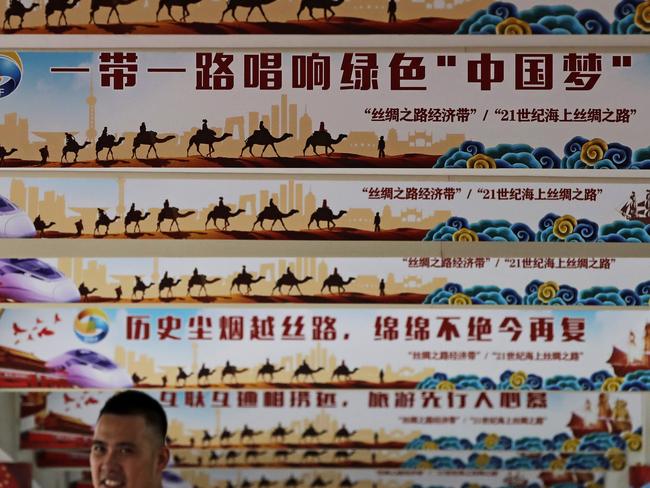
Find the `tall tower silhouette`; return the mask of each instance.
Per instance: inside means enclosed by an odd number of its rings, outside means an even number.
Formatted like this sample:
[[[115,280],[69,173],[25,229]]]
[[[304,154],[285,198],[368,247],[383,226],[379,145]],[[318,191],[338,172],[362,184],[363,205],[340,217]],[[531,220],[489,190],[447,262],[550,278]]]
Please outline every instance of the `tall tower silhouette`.
[[[153,260],[153,264],[152,281],[156,283],[160,282],[159,263],[159,258],[154,256]]]
[[[116,208],[116,215],[124,217],[126,211],[125,202],[125,179],[122,175],[118,179],[118,204]]]
[[[86,133],[87,140],[94,143],[97,133],[95,123],[95,118],[96,98],[94,95],[92,76],[90,78],[90,88],[89,95],[86,100],[88,107],[88,127]]]

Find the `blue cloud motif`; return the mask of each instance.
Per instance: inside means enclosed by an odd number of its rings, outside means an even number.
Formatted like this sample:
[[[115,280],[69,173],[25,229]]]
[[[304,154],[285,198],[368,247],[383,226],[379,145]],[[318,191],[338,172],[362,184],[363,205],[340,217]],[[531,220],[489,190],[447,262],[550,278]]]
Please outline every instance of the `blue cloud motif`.
[[[616,19],[612,24],[611,30],[613,34],[619,34],[623,35],[630,34],[649,34],[641,30],[639,26],[635,24],[634,18],[637,6],[644,1],[642,0],[623,0],[617,4],[614,11]]]
[[[467,466],[470,469],[484,469],[497,470],[502,468],[504,463],[500,457],[490,455],[487,464],[479,464],[478,462],[480,454],[475,453],[470,455]]]
[[[646,243],[650,242],[650,225],[637,220],[618,220],[611,223],[602,225],[600,232],[599,240],[605,242],[625,242]]]
[[[581,470],[590,471],[598,468],[609,469],[610,465],[609,461],[606,456],[597,454],[575,454],[568,457],[566,467],[567,470]]]
[[[580,35],[593,34],[608,34],[623,21],[617,19],[612,26],[601,13],[592,9],[585,9],[578,11],[569,5],[538,5],[520,12],[515,5],[505,2],[494,2],[486,9],[479,10],[473,14],[460,25],[455,34],[496,34],[496,25],[507,18],[517,18],[529,24],[533,34],[576,34]],[[619,9],[627,11],[630,9]],[[630,16],[626,14],[625,19]]]
[[[600,160],[591,165],[580,160],[582,147],[589,140],[581,136],[574,136],[564,147],[564,154],[561,158],[547,147],[539,147],[535,148],[526,144],[499,144],[493,147],[487,147],[479,141],[468,140],[463,142],[460,146],[450,148],[434,162],[433,168],[467,168],[467,161],[476,154],[484,154],[494,159],[497,168],[558,169],[650,169],[650,147],[641,148],[633,151],[630,147],[617,142],[608,142],[608,149]]]
[[[489,219],[483,219],[473,223],[469,223],[465,218],[454,216],[445,221],[438,224],[427,232],[422,241],[453,241],[453,235],[462,228],[466,228],[476,233],[479,241],[502,242],[531,242],[535,240],[536,234],[528,225],[520,222],[512,223],[506,220],[500,219],[493,220]],[[576,229],[577,233],[582,229]]]
[[[630,15],[634,15],[637,6],[645,0],[622,0],[616,5],[614,13],[617,20],[621,20],[626,17]]]
[[[491,305],[534,305],[567,306],[573,305],[588,306],[644,306],[650,303],[650,281],[646,281],[639,284],[633,289],[627,288],[622,289],[612,286],[595,286],[580,290],[567,284],[560,284],[554,297],[547,301],[541,300],[538,294],[539,287],[543,282],[535,278],[526,285],[523,296],[511,288],[501,288],[495,285],[476,285],[465,288],[456,283],[448,283],[442,287],[435,290],[424,299],[423,304],[448,305],[451,297],[458,292],[464,294],[472,299],[472,304]],[[536,389],[540,386],[533,382],[537,377],[531,375],[525,387],[529,389]],[[601,383],[608,377],[606,372],[599,372],[603,379],[591,379],[592,382]],[[483,385],[482,389],[486,389],[488,385]]]

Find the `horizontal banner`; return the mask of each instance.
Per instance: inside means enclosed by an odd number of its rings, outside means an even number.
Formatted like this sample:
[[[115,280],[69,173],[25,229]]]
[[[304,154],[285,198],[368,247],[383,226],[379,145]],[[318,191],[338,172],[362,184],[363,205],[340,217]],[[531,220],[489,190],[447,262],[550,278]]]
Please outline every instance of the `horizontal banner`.
[[[449,258],[432,257],[267,258],[70,258],[48,259],[0,259],[0,300],[10,302],[52,302],[175,303],[260,304],[279,303],[302,304],[480,305],[619,306],[623,307],[646,306],[650,299],[650,283],[647,278],[648,260],[631,258],[497,258],[471,257]]]
[[[232,49],[224,51],[14,52],[0,56],[4,120],[0,127],[0,165],[15,168],[171,168],[336,169],[360,168],[581,169],[650,169],[650,152],[646,132],[650,116],[644,103],[650,54],[582,52],[493,53],[387,52],[294,51],[264,52]]]
[[[330,470],[296,469],[287,470],[279,469],[195,469],[171,470],[165,473],[164,487],[191,488],[189,487],[209,488],[218,487],[223,488],[277,485],[275,486],[321,488],[328,485],[346,487],[357,486],[361,488],[401,486],[433,486],[443,488],[540,488],[556,486],[570,486],[574,488],[618,488],[622,486],[617,478],[610,483],[611,473],[551,471],[520,471],[507,473],[495,470],[446,470],[414,472],[409,470],[377,470],[341,469],[334,472]],[[88,485],[78,484],[77,488],[84,488]]]
[[[148,179],[123,178],[80,179],[65,178],[40,179],[6,178],[0,183],[0,237],[155,239],[394,241],[509,242],[577,242],[650,243],[650,184],[628,183],[560,183],[471,181],[453,182],[406,180],[392,181],[294,178],[201,180],[193,179],[152,181]]]
[[[211,464],[213,468],[223,469],[223,463],[219,467],[219,461],[209,461],[221,456],[226,458],[227,467],[280,469],[289,467],[298,468],[338,469],[344,467],[375,469],[379,468],[413,470],[419,471],[452,469],[456,471],[470,473],[476,470],[517,471],[537,470],[596,472],[625,470],[627,462],[625,454],[621,452],[613,452],[609,454],[560,454],[556,453],[536,454],[504,453],[458,453],[454,455],[435,455],[424,453],[392,452],[384,453],[380,451],[367,454],[368,460],[367,464],[361,461],[331,461],[331,457],[347,451],[303,451],[303,462],[287,462],[275,463],[262,461],[267,452],[250,450],[240,454],[236,451],[201,453],[193,456],[189,453],[173,453],[170,466],[179,469],[196,469]],[[90,452],[40,451],[36,456],[37,466],[41,468],[90,468],[89,458]],[[240,457],[245,460],[237,462]]]
[[[320,453],[331,461],[348,462],[383,463],[377,451],[393,450],[444,451],[496,451],[589,453],[642,452],[642,424],[641,397],[609,393],[511,392],[384,392],[312,390],[307,391],[271,390],[262,391],[241,390],[237,391],[150,392],[165,408],[170,423],[167,442],[185,459],[204,459],[203,464],[239,462],[262,462],[262,454],[248,454],[266,449],[265,462],[295,463],[318,460]],[[53,392],[21,394],[21,449],[88,449],[91,444],[93,428],[101,408],[111,394],[107,392]],[[190,449],[211,451],[229,449],[233,454],[206,453],[183,453]]]
[[[502,310],[486,308],[444,310],[301,308],[149,308],[111,309],[62,307],[5,309],[0,322],[0,388],[119,388],[135,386],[143,388],[286,388],[486,390],[600,390],[610,392],[648,390],[650,382],[648,312],[641,310],[602,311],[588,310]],[[611,323],[626,324],[612,329]]]
[[[23,488],[32,486],[32,465],[28,463],[22,463],[0,462],[0,486],[10,488]]]
[[[26,1],[12,2],[6,10],[2,31],[9,33],[32,34],[266,34],[562,34],[636,34],[650,31],[647,15],[648,4],[642,0],[604,1],[567,0],[561,5],[548,6],[538,0],[515,0],[511,3],[482,0],[447,3],[443,1],[426,2],[366,1],[345,3],[341,0],[288,2],[259,1],[255,2],[232,1],[215,6],[194,1],[149,3],[132,1],[118,4],[82,1],[69,4],[47,3],[44,8]]]

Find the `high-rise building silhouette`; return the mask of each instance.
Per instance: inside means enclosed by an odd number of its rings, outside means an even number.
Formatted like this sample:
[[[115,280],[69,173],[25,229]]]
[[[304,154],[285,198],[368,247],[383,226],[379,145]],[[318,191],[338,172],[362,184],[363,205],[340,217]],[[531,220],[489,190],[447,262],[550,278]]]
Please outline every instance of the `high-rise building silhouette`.
[[[94,143],[97,135],[96,126],[96,104],[97,100],[94,94],[93,83],[92,76],[89,76],[89,96],[85,99],[88,106],[88,127],[86,133],[86,137],[88,141]]]

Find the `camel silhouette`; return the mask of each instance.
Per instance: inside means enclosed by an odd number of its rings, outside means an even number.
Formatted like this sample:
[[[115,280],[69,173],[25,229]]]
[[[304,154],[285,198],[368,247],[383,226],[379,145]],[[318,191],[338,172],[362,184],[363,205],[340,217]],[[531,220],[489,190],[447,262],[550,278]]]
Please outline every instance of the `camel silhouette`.
[[[302,481],[297,479],[292,475],[286,481],[284,486],[287,488],[295,488],[300,485]]]
[[[77,162],[78,154],[79,151],[89,145],[91,141],[85,141],[83,145],[80,145],[77,141],[72,140],[65,145],[62,150],[62,161],[68,162],[67,155],[69,153],[74,153],[75,156],[73,162]]]
[[[223,207],[215,206],[209,213],[206,219],[205,225],[205,229],[207,229],[208,224],[211,220],[217,230],[221,230],[217,225],[217,220],[224,220],[224,226],[223,230],[227,230],[230,224],[229,219],[245,212],[245,210],[241,208],[232,213],[229,207]]]
[[[317,431],[311,423],[306,430],[301,434],[301,440],[304,440],[303,441],[316,439],[327,432],[327,430]]]
[[[206,284],[210,284],[215,283],[222,279],[218,277],[211,279],[207,279],[207,275],[202,274],[198,274],[198,270],[195,268],[194,274],[190,278],[188,282],[187,295],[190,295],[191,289],[195,286],[199,286],[199,297],[202,289],[204,291],[206,296],[208,295],[206,287]]]
[[[180,233],[180,229],[178,219],[190,216],[196,213],[195,211],[180,212],[179,208],[175,207],[167,207],[160,210],[157,217],[157,226],[156,230],[160,232],[162,222],[166,220],[171,220],[169,231],[171,232],[174,224],[176,224],[178,230]]]
[[[252,147],[255,145],[260,145],[264,146],[262,150],[261,156],[263,156],[264,152],[268,146],[272,147],[278,157],[280,157],[275,147],[275,144],[294,136],[289,133],[284,133],[280,138],[276,138],[265,132],[256,131],[245,140],[245,144],[241,150],[240,157],[242,157],[244,150],[248,148],[249,152],[253,158]]]
[[[356,277],[351,277],[345,280],[338,274],[330,274],[324,281],[321,290],[321,294],[327,286],[330,294],[332,293],[332,288],[334,287],[338,289],[339,294],[345,292],[345,286],[351,283]]]
[[[277,459],[282,459],[286,462],[287,461],[289,456],[295,453],[295,450],[287,450],[284,449],[280,450],[276,450],[274,454],[274,458]],[[297,482],[296,484],[286,484],[290,482],[289,481],[284,485],[287,486],[297,486]]]
[[[99,234],[99,228],[102,226],[106,227],[105,235],[107,235],[109,230],[110,225],[119,219],[121,217],[117,216],[111,219],[108,216],[103,209],[98,209],[98,217],[95,223],[94,232],[93,230],[93,235]]]
[[[210,452],[209,463],[211,465],[215,465],[217,464],[220,457],[217,452],[211,450]]]
[[[230,294],[236,285],[238,293],[242,293],[240,288],[242,285],[247,287],[247,294],[249,294],[253,291],[251,285],[258,282],[264,280],[265,276],[259,276],[253,279],[251,275],[247,273],[239,273],[233,280],[231,285]]]
[[[357,432],[356,430],[350,431],[346,428],[345,424],[343,424],[336,432],[334,435],[334,441],[341,440],[347,440]]]
[[[204,430],[203,433],[202,441],[202,445],[205,446],[206,444],[210,444],[210,443],[214,438],[216,436],[212,436],[207,430]]]
[[[240,442],[244,442],[245,437],[251,440],[253,440],[255,436],[259,435],[263,432],[261,431],[255,431],[251,429],[245,424],[240,434]]]
[[[13,148],[7,151],[3,146],[0,146],[0,162],[4,162],[5,157],[6,157],[14,153],[18,150],[17,148]]]
[[[125,141],[125,137],[120,137],[116,139],[116,135],[109,134],[108,135],[100,137],[95,144],[96,158],[99,162],[100,156],[99,154],[102,150],[107,149],[106,158],[108,161],[109,157],[114,160],[113,148],[119,145]]]
[[[145,295],[147,289],[155,285],[154,284],[153,282],[148,285],[147,285],[143,282],[139,276],[135,276],[136,283],[135,284],[132,291],[132,300],[134,300],[137,292],[141,292],[142,296],[141,299],[144,299]]]
[[[166,142],[175,138],[175,135],[169,135],[161,138],[157,137],[157,133],[154,131],[148,131],[146,132],[139,132],[135,137],[133,141],[132,150],[132,158],[137,158],[137,149],[141,146],[149,146],[147,151],[146,158],[148,158],[151,150],[153,149],[156,158],[158,158],[157,151],[155,145],[158,143],[162,143]]]
[[[172,10],[171,10],[173,6],[178,6],[182,8],[182,15],[180,19],[181,22],[185,22],[189,14],[188,5],[198,3],[202,0],[159,0],[159,4],[158,9],[156,13],[156,22],[158,22],[159,12],[165,7],[167,8],[168,14],[170,18],[174,21],[176,21],[172,14]]]
[[[340,382],[341,377],[345,380],[351,381],[351,375],[360,369],[358,367],[351,370],[347,367],[344,362],[341,365],[337,366],[332,374],[331,379],[334,380],[335,376]]]
[[[354,450],[350,452],[346,451],[336,451],[334,456],[335,460],[348,460],[353,455],[355,451]],[[350,488],[358,483],[357,481],[351,481],[347,476],[340,482],[339,487],[342,488]]]
[[[228,451],[225,458],[225,461],[227,464],[234,463],[235,459],[239,457],[239,455],[240,455],[238,451],[234,451],[230,450],[232,451]]]
[[[125,229],[125,233],[128,233],[128,227],[130,223],[135,223],[133,230],[133,232],[141,232],[140,222],[146,220],[147,217],[152,214],[148,211],[143,214],[141,210],[138,210],[132,207],[127,213],[124,220]]]
[[[300,376],[304,376],[306,380],[310,376],[315,383],[315,379],[314,374],[324,369],[323,367],[319,367],[313,370],[304,360],[303,363],[295,370],[293,375],[291,381],[295,380],[299,380]]]
[[[95,14],[100,8],[105,7],[110,8],[110,10],[106,22],[108,24],[110,23],[110,19],[113,13],[115,13],[117,17],[120,24],[122,23],[117,7],[120,5],[127,5],[133,3],[138,0],[92,0],[90,10],[90,17],[89,24],[97,23],[95,19]]]
[[[189,374],[185,372],[183,368],[182,367],[178,367],[178,373],[176,379],[176,385],[181,387],[180,382],[183,381],[183,385],[181,386],[186,386],[187,379],[193,375],[192,371]]]
[[[273,230],[273,227],[278,220],[281,223],[285,231],[288,230],[282,219],[287,218],[300,212],[296,209],[292,209],[287,213],[282,212],[276,207],[267,206],[258,214],[256,220],[253,225],[252,230],[254,230],[256,225],[259,223],[262,230],[266,230],[263,225],[265,220],[271,220],[272,222],[270,230]]]
[[[289,286],[288,294],[290,294],[293,288],[296,287],[301,296],[303,294],[298,285],[314,279],[310,276],[306,276],[305,278],[301,279],[296,278],[292,273],[285,273],[277,280],[271,294],[273,294],[277,288],[279,294],[282,294],[282,286]]]
[[[302,11],[307,8],[312,19],[317,20],[313,15],[313,9],[324,9],[324,14],[325,20],[328,21],[327,12],[329,11],[331,14],[330,18],[334,16],[335,12],[331,8],[342,4],[344,0],[302,0],[300,7],[297,14],[298,20]]]
[[[131,377],[131,378],[133,382],[136,386],[147,379],[147,377],[139,377],[139,375],[138,374],[134,372]]]
[[[246,462],[257,462],[257,459],[265,454],[263,451],[252,450],[248,450],[245,454],[245,458]]]
[[[333,145],[340,143],[348,135],[344,134],[340,134],[336,139],[332,139],[329,133],[324,133],[317,131],[307,138],[303,151],[303,155],[305,155],[307,148],[311,146],[312,150],[316,155],[321,156],[317,153],[316,148],[318,146],[325,146],[325,155],[332,154],[334,151]],[[328,152],[329,149],[332,152]]]
[[[22,28],[25,15],[33,10],[40,5],[37,3],[33,3],[30,7],[26,7],[19,1],[15,2],[11,2],[9,7],[5,11],[3,26],[3,30],[6,24],[11,30],[11,17],[16,16],[20,18],[20,22],[17,28],[20,29]]]
[[[181,282],[181,278],[175,281],[173,278],[168,276],[168,272],[166,271],[163,277],[159,283],[159,298],[162,298],[162,292],[166,287],[168,290],[167,298],[173,298],[173,287],[177,286]]]
[[[88,296],[98,290],[97,288],[90,289],[86,286],[84,282],[83,282],[79,285],[78,289],[83,301],[88,301]]]
[[[220,22],[223,22],[226,12],[230,11],[232,16],[235,21],[237,21],[235,14],[237,7],[248,7],[249,11],[245,21],[248,21],[250,15],[255,8],[259,9],[265,21],[269,22],[262,8],[262,5],[270,4],[276,0],[228,0],[227,6],[222,13],[222,16]]]
[[[53,221],[52,221],[48,224],[46,224],[41,218],[39,213],[33,222],[36,231],[38,232],[40,237],[43,237],[44,233],[45,230],[57,224]]]
[[[212,369],[212,370],[206,367],[203,363],[197,375],[197,384],[201,385],[200,384],[202,379],[205,379],[206,386],[209,381],[209,377],[216,372],[216,369]]]
[[[259,368],[256,377],[257,380],[261,375],[264,382],[266,376],[268,375],[270,378],[269,382],[273,381],[274,374],[278,373],[284,369],[284,367],[274,368],[276,367],[267,360],[267,362]]]
[[[315,450],[308,450],[303,453],[303,460],[306,460],[305,461],[314,459],[315,461],[319,460],[321,456],[327,452],[326,450],[319,451]]]
[[[284,442],[286,436],[287,436],[294,432],[293,429],[288,430],[285,428],[279,423],[278,426],[273,429],[270,435],[271,442],[275,439],[281,442]]]
[[[197,130],[197,132],[190,138],[187,149],[187,156],[189,156],[189,152],[192,146],[195,146],[198,153],[203,156],[200,149],[200,144],[207,144],[208,148],[207,157],[210,157],[214,151],[214,144],[222,141],[229,137],[233,137],[231,133],[225,133],[221,136],[217,136],[211,133],[206,133],[201,130]],[[160,0],[162,5],[162,1],[184,1],[182,0]]]
[[[258,483],[258,488],[267,488],[275,485],[279,482],[275,481],[271,481],[262,476]]]
[[[231,432],[226,428],[224,428],[221,434],[219,439],[221,444],[226,444],[229,440],[233,438],[235,431]]]
[[[81,0],[72,0],[69,4],[67,0],[48,0],[45,7],[46,26],[49,26],[49,18],[54,12],[59,11],[60,13],[58,25],[61,25],[61,21],[65,19],[65,25],[68,25],[67,16],[66,18],[65,11],[74,8]]]
[[[329,481],[325,481],[319,476],[317,476],[312,482],[310,485],[310,488],[321,488],[327,486],[333,482],[330,479]]]
[[[339,450],[334,453],[334,461],[347,461],[355,452],[354,450],[350,451],[344,450]],[[357,482],[351,483],[348,477],[341,482],[340,487],[349,487],[353,486]]]
[[[221,382],[224,383],[225,377],[228,376],[232,376],[235,382],[238,383],[236,375],[247,371],[248,368],[237,369],[237,367],[229,363],[229,361],[226,361],[226,364],[223,369],[221,373]]]
[[[345,210],[340,210],[335,216],[332,211],[329,207],[321,207],[312,213],[308,225],[309,229],[311,225],[315,221],[318,228],[321,229],[320,222],[324,221],[327,222],[327,229],[334,228],[336,225],[334,221],[339,219],[348,212]]]

